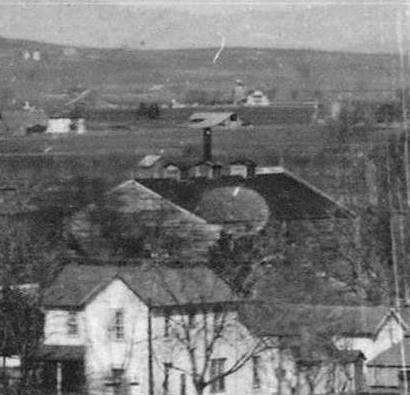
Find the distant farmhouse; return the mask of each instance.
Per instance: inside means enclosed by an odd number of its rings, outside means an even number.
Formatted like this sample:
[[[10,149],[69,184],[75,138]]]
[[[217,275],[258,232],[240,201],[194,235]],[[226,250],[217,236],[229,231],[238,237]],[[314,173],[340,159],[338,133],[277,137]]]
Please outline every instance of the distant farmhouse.
[[[86,132],[85,120],[72,115],[69,111],[45,111],[41,109],[31,108],[22,108],[24,109],[8,110],[2,111],[0,115],[0,134],[7,135],[21,136],[33,134],[47,133],[48,134],[64,134],[69,133],[82,134]]]
[[[248,95],[246,101],[243,105],[250,106],[269,106],[270,104],[269,98],[261,91],[257,90],[252,93]]]

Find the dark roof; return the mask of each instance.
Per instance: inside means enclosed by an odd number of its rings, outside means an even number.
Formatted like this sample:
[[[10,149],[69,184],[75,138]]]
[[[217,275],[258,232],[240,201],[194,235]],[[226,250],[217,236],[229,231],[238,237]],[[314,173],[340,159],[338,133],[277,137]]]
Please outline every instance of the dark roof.
[[[34,359],[38,360],[57,361],[80,361],[84,359],[85,349],[83,346],[67,346],[45,345],[41,345],[34,355]]]
[[[177,167],[181,170],[185,170],[201,165],[205,165],[211,167],[222,167],[223,165],[218,161],[219,162],[211,161],[206,161],[196,158],[167,158],[169,159],[164,159],[163,164],[164,168],[170,165],[173,165]]]
[[[201,113],[195,113],[190,116],[190,120],[189,127],[194,128],[199,128],[201,129],[206,128],[210,128],[218,125],[230,117],[230,116],[235,113],[231,112],[205,112]]]
[[[45,306],[49,308],[80,308],[88,302],[115,278],[120,278],[147,304],[154,306],[166,306],[198,304],[208,304],[234,301],[235,297],[228,285],[219,278],[210,270],[202,266],[175,268],[154,265],[152,261],[147,260],[136,265],[119,266],[107,265],[91,265],[71,264],[66,266],[57,278],[55,282],[46,292],[44,299]]]
[[[194,213],[195,213],[203,197],[204,193],[221,187],[238,186],[254,190],[265,200],[273,218],[280,220],[322,219],[334,216],[341,217],[351,217],[352,213],[323,192],[282,168],[278,168],[273,174],[262,174],[249,178],[244,178],[240,176],[223,176],[215,179],[193,178],[183,181],[168,179],[141,178],[136,181],[156,192],[165,198]]]
[[[383,352],[376,357],[372,360],[367,363],[368,366],[393,367],[403,367],[402,357],[402,353],[401,349],[402,345],[400,343],[396,345]],[[410,367],[410,339],[407,337],[405,337],[403,343],[403,347],[405,359],[405,366],[406,368]]]
[[[254,333],[261,336],[296,336],[300,334],[300,329],[304,326],[314,325],[320,332],[320,325],[323,324],[325,330],[332,329],[339,335],[350,336],[360,336],[371,337],[375,335],[384,319],[390,310],[388,307],[382,306],[373,307],[363,306],[335,306],[313,305],[277,304],[269,304],[261,302],[257,302],[244,305],[240,313],[240,318],[243,324],[245,325]]]
[[[254,161],[250,159],[244,158],[239,158],[232,160],[230,163],[230,165],[243,165],[245,166],[256,167],[257,165],[258,164]]]
[[[400,316],[403,320],[406,325],[410,327],[410,307],[406,306],[400,308]]]

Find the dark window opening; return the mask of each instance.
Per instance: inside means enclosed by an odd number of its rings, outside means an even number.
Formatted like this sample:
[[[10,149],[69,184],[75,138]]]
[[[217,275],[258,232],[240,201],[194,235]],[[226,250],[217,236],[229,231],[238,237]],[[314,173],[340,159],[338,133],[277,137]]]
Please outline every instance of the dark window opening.
[[[222,376],[225,370],[225,365],[226,359],[224,358],[218,358],[216,359],[212,359],[211,361],[210,374],[210,379],[214,381],[211,382],[211,392],[214,393],[224,392],[226,388],[225,385],[225,378],[226,377]]]

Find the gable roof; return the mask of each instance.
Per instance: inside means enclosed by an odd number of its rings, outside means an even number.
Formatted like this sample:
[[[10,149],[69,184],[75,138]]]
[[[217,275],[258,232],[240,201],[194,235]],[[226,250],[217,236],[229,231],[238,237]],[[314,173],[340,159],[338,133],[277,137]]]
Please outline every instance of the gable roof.
[[[134,265],[121,266],[107,265],[92,265],[72,264],[66,265],[52,286],[46,290],[43,303],[48,308],[80,308],[87,304],[90,300],[116,278],[120,279],[148,305],[160,307],[197,304],[210,304],[236,301],[235,296],[228,285],[210,270],[203,266],[173,268],[164,266],[154,265],[153,261],[146,260]]]
[[[138,164],[139,167],[147,168],[151,167],[161,159],[161,155],[149,154],[150,155],[145,155],[140,161]]]
[[[407,337],[405,337],[402,344],[397,344],[387,350],[383,352],[367,363],[367,366],[378,367],[397,367],[401,368],[406,367],[407,369],[410,365],[410,339]],[[403,364],[402,350],[404,351],[404,355],[405,367]]]
[[[235,113],[231,112],[198,112],[191,115],[189,119],[190,120],[189,127],[194,128],[201,128],[199,129],[207,128],[211,128],[218,125],[227,119]]]
[[[126,235],[134,236],[142,229],[154,229],[160,225],[162,236],[178,237],[180,241],[180,258],[202,261],[211,245],[218,239],[221,229],[219,225],[210,224],[204,219],[169,200],[134,180],[129,180],[112,189],[107,195],[109,208],[121,215],[123,225],[120,230]],[[70,231],[83,248],[92,251],[95,255],[104,253],[107,241],[99,231],[98,226],[94,226],[89,216],[93,209],[91,206],[89,209],[81,211],[75,215],[70,225]]]
[[[335,306],[315,305],[281,304],[269,304],[261,302],[244,305],[240,313],[240,318],[243,324],[246,326],[254,333],[261,336],[296,336],[300,334],[300,328],[304,326],[315,325],[319,331],[322,324],[325,329],[332,329],[339,335],[347,336],[368,337],[372,337],[376,335],[382,322],[386,315],[391,311],[389,307],[383,306],[372,307],[368,306]]]

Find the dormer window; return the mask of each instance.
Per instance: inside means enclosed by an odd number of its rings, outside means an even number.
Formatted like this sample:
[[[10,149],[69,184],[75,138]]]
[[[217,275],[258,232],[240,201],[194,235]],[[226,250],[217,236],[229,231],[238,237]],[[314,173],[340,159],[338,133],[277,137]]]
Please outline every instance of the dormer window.
[[[244,178],[248,177],[247,176],[247,168],[245,165],[241,164],[233,164],[231,165],[230,166],[230,175],[233,176],[240,176]]]
[[[67,322],[67,334],[70,336],[77,336],[79,332],[78,323],[78,313],[74,311],[72,311],[68,313]]]
[[[181,172],[179,168],[177,166],[173,165],[170,164],[164,168],[164,178],[168,178],[178,180],[181,178]]]
[[[234,162],[230,164],[230,170],[229,172],[231,176],[240,176],[244,178],[248,178],[256,176],[255,175],[255,171],[256,165],[253,161],[247,160],[243,161],[240,161]]]

